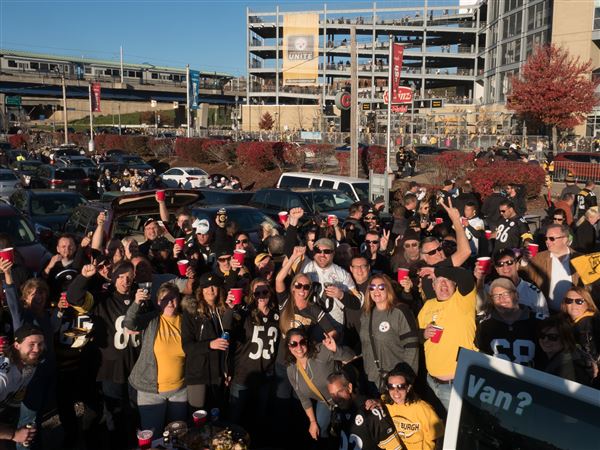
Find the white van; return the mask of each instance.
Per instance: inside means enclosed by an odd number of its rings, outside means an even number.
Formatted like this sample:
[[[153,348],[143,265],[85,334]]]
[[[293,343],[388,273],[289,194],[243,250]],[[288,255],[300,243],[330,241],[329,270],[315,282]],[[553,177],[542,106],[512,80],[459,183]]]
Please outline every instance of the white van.
[[[368,180],[357,178],[324,174],[316,173],[294,172],[288,172],[281,175],[276,187],[279,188],[300,187],[321,188],[336,189],[345,193],[356,201],[369,201],[369,184]]]

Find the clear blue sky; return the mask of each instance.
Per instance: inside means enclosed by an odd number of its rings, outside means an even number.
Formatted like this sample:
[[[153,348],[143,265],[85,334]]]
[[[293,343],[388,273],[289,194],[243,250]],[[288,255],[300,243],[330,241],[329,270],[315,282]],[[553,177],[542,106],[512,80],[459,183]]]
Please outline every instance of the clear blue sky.
[[[123,45],[125,62],[184,67],[187,63],[194,69],[225,72],[240,75],[245,73],[245,13],[247,5],[252,10],[274,10],[277,3],[284,10],[320,9],[324,2],[307,1],[233,0],[0,0],[0,47],[8,49],[102,59],[119,60],[119,46]],[[328,0],[328,7],[367,6],[371,3],[350,1]],[[415,0],[400,0],[395,2],[377,1],[380,6],[391,3],[399,7],[422,2]],[[430,0],[430,4],[440,0]]]

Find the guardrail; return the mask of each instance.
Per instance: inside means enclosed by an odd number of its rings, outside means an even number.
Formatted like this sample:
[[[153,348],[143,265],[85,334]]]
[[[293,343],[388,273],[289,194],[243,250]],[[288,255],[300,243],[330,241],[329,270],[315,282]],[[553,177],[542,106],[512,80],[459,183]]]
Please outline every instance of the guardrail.
[[[579,181],[589,180],[600,181],[600,164],[589,162],[554,161],[554,171],[552,177],[553,181],[564,181],[568,173],[571,172],[575,177]]]

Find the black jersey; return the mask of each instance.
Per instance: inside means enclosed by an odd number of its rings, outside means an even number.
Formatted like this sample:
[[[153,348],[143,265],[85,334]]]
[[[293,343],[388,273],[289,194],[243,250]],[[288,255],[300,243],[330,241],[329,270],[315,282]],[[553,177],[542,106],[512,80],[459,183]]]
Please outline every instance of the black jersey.
[[[230,352],[233,356],[233,372],[232,379],[234,383],[246,386],[251,383],[255,384],[264,381],[264,377],[273,374],[279,337],[279,328],[278,324],[279,314],[275,311],[270,311],[266,316],[259,312],[255,317],[248,311],[240,311],[239,320],[235,320],[231,332],[231,347]]]
[[[536,355],[536,330],[538,322],[542,317],[535,314],[529,308],[521,307],[522,311],[522,315],[516,322],[509,324],[500,319],[495,311],[485,316],[476,329],[475,344],[481,352],[520,364],[532,366]]]
[[[496,230],[496,238],[494,250],[495,251],[506,248],[521,248],[524,240],[533,238],[530,233],[529,226],[524,218],[516,216],[510,219],[506,219],[500,224],[498,226]]]
[[[584,188],[576,196],[575,209],[576,217],[578,218],[584,215],[585,212],[590,208],[597,205],[597,198],[595,192],[591,190]]]

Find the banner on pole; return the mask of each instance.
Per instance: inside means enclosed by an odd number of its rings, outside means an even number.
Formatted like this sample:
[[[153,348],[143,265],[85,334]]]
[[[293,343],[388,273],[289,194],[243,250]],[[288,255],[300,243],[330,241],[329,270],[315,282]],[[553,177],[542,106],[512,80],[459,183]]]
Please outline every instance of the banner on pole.
[[[188,104],[189,109],[196,110],[199,108],[199,100],[200,78],[200,72],[195,70],[189,70],[189,106]]]
[[[100,83],[92,83],[92,87],[91,91],[92,93],[91,97],[92,105],[92,112],[101,112],[101,105],[100,107],[101,99],[101,87]]]
[[[392,52],[392,85],[391,89],[392,95],[392,104],[405,103],[401,99],[400,91],[401,92],[400,86],[404,47],[403,44],[393,43]]]
[[[283,79],[284,85],[304,85],[302,86],[315,85],[318,83],[319,43],[319,14],[293,14],[284,14],[283,29]]]

